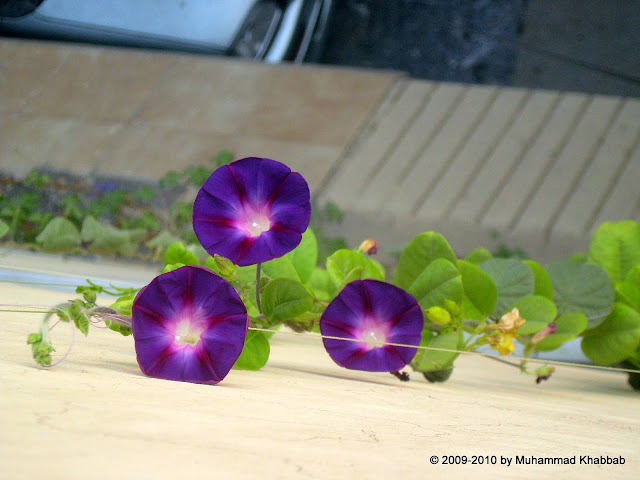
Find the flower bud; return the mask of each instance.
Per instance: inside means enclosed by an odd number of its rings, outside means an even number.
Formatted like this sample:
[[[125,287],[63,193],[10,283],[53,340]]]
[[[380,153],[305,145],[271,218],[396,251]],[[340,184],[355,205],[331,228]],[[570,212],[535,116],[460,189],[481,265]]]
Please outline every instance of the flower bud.
[[[541,383],[541,382],[549,379],[554,372],[555,370],[556,369],[552,366],[542,366],[535,370],[534,373],[537,376],[536,381],[537,384]]]
[[[431,322],[441,325],[448,325],[451,321],[451,317],[450,313],[446,310],[438,306],[434,306],[426,310],[427,316]]]
[[[235,277],[235,266],[230,260],[226,258],[216,254],[213,258],[216,266],[221,276],[228,279]]]
[[[368,255],[374,255],[378,252],[378,248],[379,248],[378,244],[375,240],[371,239],[365,239],[358,248],[358,252],[359,251]]]

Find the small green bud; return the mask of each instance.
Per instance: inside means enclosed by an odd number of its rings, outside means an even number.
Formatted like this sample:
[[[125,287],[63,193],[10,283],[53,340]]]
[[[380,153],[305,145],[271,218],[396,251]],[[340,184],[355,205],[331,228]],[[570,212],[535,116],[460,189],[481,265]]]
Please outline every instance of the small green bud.
[[[87,290],[85,290],[82,294],[86,302],[94,305],[97,299],[97,296],[95,291]]]
[[[236,273],[236,268],[234,264],[228,259],[224,257],[218,255],[214,255],[214,261],[220,275],[226,279],[235,279]]]
[[[451,316],[449,312],[443,308],[435,306],[426,310],[427,316],[431,322],[444,326],[449,324],[451,321]]]
[[[30,335],[29,333],[27,340],[27,344],[35,344],[41,342],[42,338],[42,334],[40,333],[31,333]]]
[[[459,317],[461,313],[460,305],[459,305],[455,302],[449,299],[445,299],[444,302],[445,307],[448,312],[454,317]]]

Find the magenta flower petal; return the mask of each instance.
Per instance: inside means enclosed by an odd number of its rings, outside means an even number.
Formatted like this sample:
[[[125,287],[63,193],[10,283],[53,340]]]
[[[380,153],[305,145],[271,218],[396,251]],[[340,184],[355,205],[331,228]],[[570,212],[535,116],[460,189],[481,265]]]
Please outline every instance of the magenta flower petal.
[[[420,344],[422,328],[424,323],[422,311],[416,300],[407,292],[393,285],[375,280],[358,280],[348,284],[329,305],[321,317],[320,328],[323,336],[336,337],[358,340],[358,342],[327,338],[323,338],[325,349],[336,363],[348,369],[382,372],[394,372],[399,370],[411,361],[417,350],[416,348],[385,345],[391,343],[416,346]]]
[[[233,162],[214,171],[197,195],[194,205],[193,218],[194,230],[203,247],[212,255],[217,254],[227,258],[238,265],[243,266],[264,262],[285,255],[299,244],[309,223],[311,214],[310,193],[307,183],[299,173],[293,172],[286,165],[267,158],[250,157]]]
[[[133,307],[132,328],[138,362],[143,373],[149,376],[186,382],[216,384],[226,376],[241,353],[249,324],[246,308],[234,288],[227,282],[207,269],[193,266],[186,266],[157,277],[137,294]]]

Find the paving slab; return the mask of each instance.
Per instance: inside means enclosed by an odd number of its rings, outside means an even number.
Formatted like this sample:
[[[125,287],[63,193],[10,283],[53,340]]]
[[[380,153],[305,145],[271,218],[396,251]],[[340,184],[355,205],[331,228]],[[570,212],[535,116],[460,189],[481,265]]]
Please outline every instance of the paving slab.
[[[443,232],[461,256],[477,246],[493,248],[501,244],[523,249],[531,256],[545,262],[557,261],[587,248],[591,234],[600,222],[640,218],[640,190],[636,187],[640,130],[640,100],[621,97],[502,88],[439,84],[400,78],[397,84],[348,148],[318,194],[320,201],[332,201],[347,212],[347,219],[332,234],[344,230],[351,244],[356,245],[364,238],[374,237],[388,250],[400,248],[420,231],[433,230]],[[384,121],[392,118],[394,127],[388,130]]]
[[[159,380],[142,376],[136,362],[132,338],[94,327],[87,338],[76,335],[74,347],[66,361],[48,370],[34,365],[24,338],[35,328],[41,314],[0,312],[0,478],[98,479],[109,478],[162,478],[206,475],[230,479],[257,478],[505,478],[635,478],[640,460],[640,406],[637,393],[629,389],[624,375],[561,366],[550,381],[539,385],[515,369],[483,358],[461,357],[449,382],[431,385],[414,373],[409,383],[401,383],[389,375],[352,371],[337,367],[325,353],[319,338],[309,335],[278,334],[273,338],[270,361],[261,372],[232,371],[220,385],[209,386]],[[68,294],[14,285],[0,289],[0,303],[53,304],[67,299]],[[515,465],[516,457],[533,457],[573,457],[578,465]],[[580,465],[580,456],[625,458],[625,465]],[[69,333],[63,324],[53,330],[60,354],[69,341]],[[468,465],[441,465],[443,455],[468,456]],[[496,456],[496,465],[471,465],[473,456]],[[500,465],[501,458],[511,458],[512,466]],[[437,466],[428,459],[438,455]]]

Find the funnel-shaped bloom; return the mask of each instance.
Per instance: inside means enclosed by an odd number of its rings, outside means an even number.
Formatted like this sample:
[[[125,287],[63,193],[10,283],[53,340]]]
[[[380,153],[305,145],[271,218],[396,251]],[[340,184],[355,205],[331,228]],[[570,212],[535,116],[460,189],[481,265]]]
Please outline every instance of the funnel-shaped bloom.
[[[323,336],[340,337],[360,341],[350,341],[328,338],[323,339],[326,350],[336,363],[346,368],[360,370],[382,372],[396,372],[411,361],[418,349],[411,347],[399,347],[385,344],[390,343],[416,346],[420,344],[422,330],[424,321],[422,311],[415,299],[407,292],[393,285],[375,280],[358,280],[348,284],[328,306],[320,320],[320,328]]]
[[[185,267],[160,275],[138,293],[133,305],[132,328],[138,362],[143,373],[149,376],[186,382],[216,384],[225,377],[241,353],[247,332],[249,320],[245,306],[232,286],[220,277],[205,268],[190,266]]]
[[[244,266],[267,261],[285,255],[299,244],[310,220],[311,210],[309,187],[303,177],[282,163],[266,158],[248,157],[219,168],[212,173],[199,192],[194,203],[193,224],[195,232],[203,247],[212,255],[217,254],[229,259],[237,265]]]

